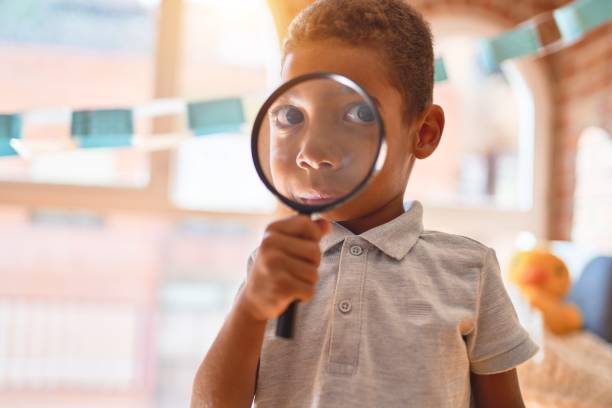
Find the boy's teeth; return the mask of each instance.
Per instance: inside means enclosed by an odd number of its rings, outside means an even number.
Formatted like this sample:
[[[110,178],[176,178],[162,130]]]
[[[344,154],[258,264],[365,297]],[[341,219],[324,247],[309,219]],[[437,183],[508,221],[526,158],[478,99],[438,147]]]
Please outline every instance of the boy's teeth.
[[[301,198],[312,199],[319,199],[331,197],[329,196],[324,194],[318,193],[305,193],[301,195],[303,197]]]

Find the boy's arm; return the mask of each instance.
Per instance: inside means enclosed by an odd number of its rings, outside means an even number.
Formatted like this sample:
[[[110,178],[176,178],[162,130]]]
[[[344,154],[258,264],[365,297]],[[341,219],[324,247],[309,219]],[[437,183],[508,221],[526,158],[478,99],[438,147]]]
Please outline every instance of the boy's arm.
[[[305,303],[313,297],[318,277],[318,268],[321,258],[320,243],[321,237],[330,231],[331,224],[323,219],[311,220],[307,215],[298,215],[275,221],[267,227],[255,258],[248,268],[249,272],[245,284],[236,296],[236,300],[218,335],[199,368],[193,384],[191,408],[250,407],[255,392],[257,368],[267,322],[278,317],[294,299]]]
[[[470,362],[472,393],[477,407],[524,407],[521,395],[515,367],[529,359],[537,352],[538,348],[521,325],[505,288],[497,259],[493,250],[487,249],[483,260],[477,297],[475,328],[467,336],[467,345]]]
[[[516,369],[512,369],[501,373],[489,375],[480,375],[471,373],[471,382],[472,394],[477,408],[525,408],[521,394],[517,376]]]
[[[250,407],[254,396],[257,367],[267,321],[256,320],[245,310],[243,289],[242,290],[216,339],[199,368],[194,381],[192,395],[191,408],[236,407]]]

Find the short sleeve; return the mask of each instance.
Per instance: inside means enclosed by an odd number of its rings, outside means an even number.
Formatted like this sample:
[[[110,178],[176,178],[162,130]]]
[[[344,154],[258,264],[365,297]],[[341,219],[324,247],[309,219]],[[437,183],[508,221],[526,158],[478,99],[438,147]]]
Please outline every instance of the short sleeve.
[[[498,262],[493,249],[487,249],[480,274],[479,286],[477,295],[476,318],[474,329],[467,337],[467,345],[471,371],[477,374],[494,374],[509,370],[526,361],[538,352],[538,347],[530,338],[528,334],[520,324],[515,311],[503,283]]]

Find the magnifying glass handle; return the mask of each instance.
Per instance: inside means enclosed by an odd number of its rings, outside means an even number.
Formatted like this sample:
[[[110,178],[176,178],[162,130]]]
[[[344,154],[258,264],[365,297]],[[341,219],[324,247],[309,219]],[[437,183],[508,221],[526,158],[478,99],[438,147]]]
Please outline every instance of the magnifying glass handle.
[[[295,317],[297,309],[298,301],[293,301],[281,315],[277,318],[276,335],[278,337],[282,337],[287,339],[291,339],[294,337]]]
[[[283,313],[278,317],[277,321],[276,332],[276,336],[288,339],[292,339],[294,336],[295,320],[295,316],[297,311],[298,301],[292,301]],[[320,213],[314,212],[316,213],[304,213],[309,215],[312,220],[320,219]]]
[[[276,337],[281,337],[287,339],[293,339],[294,336],[297,307],[299,302],[296,300],[290,303],[282,314],[277,318],[276,333]],[[301,214],[309,215],[312,220],[320,219],[320,213],[315,213],[301,212]]]

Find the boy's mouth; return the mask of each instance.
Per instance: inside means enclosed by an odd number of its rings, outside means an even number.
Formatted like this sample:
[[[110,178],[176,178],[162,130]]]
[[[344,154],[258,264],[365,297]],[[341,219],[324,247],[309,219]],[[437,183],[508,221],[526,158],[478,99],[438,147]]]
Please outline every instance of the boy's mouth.
[[[294,194],[295,199],[300,203],[308,205],[317,206],[329,204],[339,200],[342,197],[338,194],[329,193],[317,191],[308,191],[306,192],[300,192]]]

